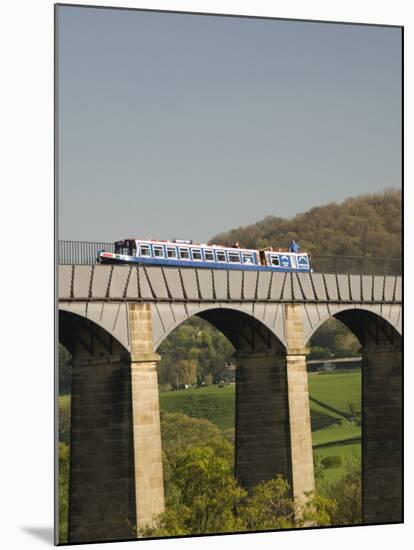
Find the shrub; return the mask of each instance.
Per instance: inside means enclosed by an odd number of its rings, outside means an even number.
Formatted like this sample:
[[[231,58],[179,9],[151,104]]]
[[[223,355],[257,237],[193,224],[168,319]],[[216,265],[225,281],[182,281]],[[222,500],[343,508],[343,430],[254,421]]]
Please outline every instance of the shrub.
[[[333,468],[340,467],[342,463],[342,459],[341,456],[337,455],[330,455],[323,458],[322,458],[321,462],[325,469],[326,468]]]

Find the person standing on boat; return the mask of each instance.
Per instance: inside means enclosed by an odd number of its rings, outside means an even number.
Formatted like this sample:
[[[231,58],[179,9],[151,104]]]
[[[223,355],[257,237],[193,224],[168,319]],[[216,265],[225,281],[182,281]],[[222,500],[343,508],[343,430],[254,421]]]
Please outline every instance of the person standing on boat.
[[[300,245],[293,239],[290,244],[289,247],[289,252],[296,253],[298,253],[300,249]]]

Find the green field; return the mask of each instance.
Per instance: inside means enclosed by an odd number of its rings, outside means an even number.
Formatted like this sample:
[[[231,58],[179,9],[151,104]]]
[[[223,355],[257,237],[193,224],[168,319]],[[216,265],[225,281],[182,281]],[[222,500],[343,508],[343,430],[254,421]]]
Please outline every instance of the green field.
[[[353,401],[357,406],[357,410],[360,411],[361,401],[361,370],[357,371],[311,375],[308,377],[310,397],[337,409],[345,413],[349,412],[348,404]]]
[[[329,456],[340,456],[342,461],[341,465],[338,467],[324,469],[322,478],[316,480],[317,489],[320,483],[325,481],[330,482],[334,481],[343,474],[347,460],[354,458],[361,459],[361,445],[358,443],[348,444],[342,443],[344,444],[320,448],[314,450],[314,456],[322,459],[323,458]]]
[[[215,385],[199,388],[192,388],[185,390],[172,391],[160,393],[160,410],[166,412],[180,412],[192,417],[203,418],[209,420],[218,426],[223,431],[234,429],[235,421],[235,385],[229,385],[221,387]]]

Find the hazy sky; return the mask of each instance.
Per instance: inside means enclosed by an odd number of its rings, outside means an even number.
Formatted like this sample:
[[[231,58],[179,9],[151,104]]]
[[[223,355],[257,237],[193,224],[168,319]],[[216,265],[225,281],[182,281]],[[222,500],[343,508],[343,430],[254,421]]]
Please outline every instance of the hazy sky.
[[[258,221],[267,215],[289,217],[321,204],[401,185],[401,32],[398,28],[333,24],[69,7],[60,7],[58,13],[59,239],[112,241],[131,236],[161,238],[189,238],[204,241],[221,231]]]

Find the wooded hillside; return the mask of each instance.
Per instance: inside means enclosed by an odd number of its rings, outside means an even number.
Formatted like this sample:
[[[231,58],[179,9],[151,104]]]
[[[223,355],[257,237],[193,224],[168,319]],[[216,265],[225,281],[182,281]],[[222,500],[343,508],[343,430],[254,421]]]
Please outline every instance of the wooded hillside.
[[[210,242],[230,246],[237,240],[242,247],[253,248],[261,248],[269,246],[286,246],[293,238],[299,242],[302,250],[319,255],[339,255],[381,257],[400,257],[402,252],[401,238],[402,224],[402,194],[400,190],[388,189],[381,193],[363,195],[348,199],[339,204],[333,203],[314,208],[304,213],[300,213],[289,219],[279,217],[269,216],[252,225],[242,226],[214,236]]]

